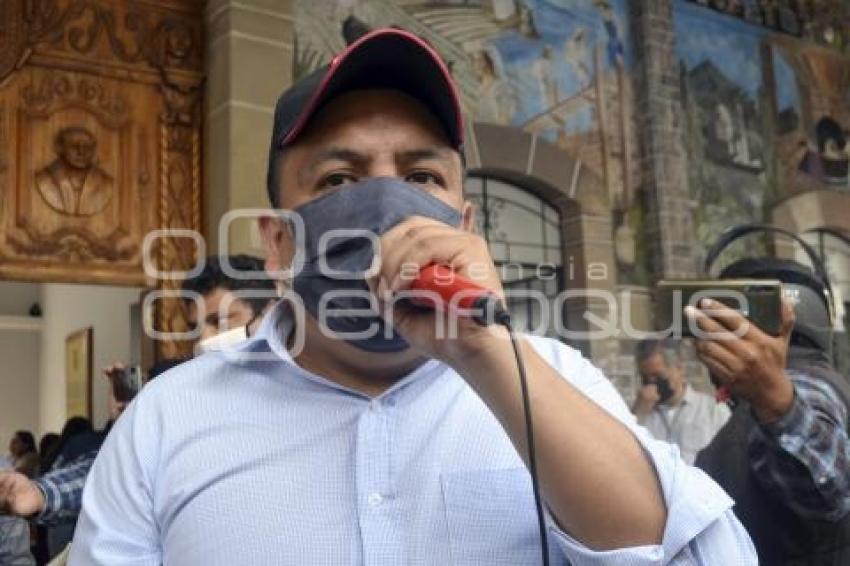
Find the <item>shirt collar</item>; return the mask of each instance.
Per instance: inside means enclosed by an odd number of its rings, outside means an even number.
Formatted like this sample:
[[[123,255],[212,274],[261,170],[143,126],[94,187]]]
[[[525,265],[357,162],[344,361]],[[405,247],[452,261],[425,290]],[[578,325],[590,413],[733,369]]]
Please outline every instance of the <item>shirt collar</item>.
[[[299,376],[314,383],[335,389],[356,396],[366,398],[364,394],[341,385],[320,375],[314,374],[300,367],[286,347],[296,322],[292,306],[286,299],[282,299],[264,316],[255,334],[246,340],[223,352],[225,356],[234,361],[269,360],[270,355],[276,361],[281,362],[294,368]],[[446,370],[448,366],[431,358],[400,379],[375,399],[413,397],[435,378]]]

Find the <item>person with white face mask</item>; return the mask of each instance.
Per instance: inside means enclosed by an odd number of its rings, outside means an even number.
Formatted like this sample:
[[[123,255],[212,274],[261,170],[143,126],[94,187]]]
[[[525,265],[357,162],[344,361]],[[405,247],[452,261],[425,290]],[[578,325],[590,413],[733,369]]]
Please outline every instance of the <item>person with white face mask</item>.
[[[264,269],[263,260],[247,255],[213,256],[206,258],[202,271],[195,277],[186,279],[182,286],[183,298],[187,306],[189,327],[195,328],[199,335],[195,348],[196,354],[211,350],[219,350],[243,341],[253,334],[264,315],[276,301],[278,294],[274,281],[267,277],[240,278],[236,276],[238,272],[262,273]]]

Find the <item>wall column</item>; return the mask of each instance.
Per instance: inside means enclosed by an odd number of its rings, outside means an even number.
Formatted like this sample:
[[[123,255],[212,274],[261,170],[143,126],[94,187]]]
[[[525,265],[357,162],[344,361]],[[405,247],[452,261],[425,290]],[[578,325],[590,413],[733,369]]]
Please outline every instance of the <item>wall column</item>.
[[[218,239],[218,222],[224,213],[232,209],[267,207],[266,180],[267,159],[275,102],[282,90],[291,84],[294,42],[294,8],[292,0],[209,0],[206,9],[207,49],[207,82],[205,110],[205,146],[204,173],[205,215],[204,224],[209,254],[221,249]],[[243,221],[230,230],[229,252],[259,253],[257,233],[248,221]]]
[[[698,268],[695,264],[695,239],[687,172],[687,160],[683,145],[684,121],[677,59],[674,48],[673,4],[671,0],[643,0],[630,3],[637,63],[636,74],[636,113],[641,150],[641,182],[646,196],[647,216],[646,236],[649,240],[654,278],[695,276]]]

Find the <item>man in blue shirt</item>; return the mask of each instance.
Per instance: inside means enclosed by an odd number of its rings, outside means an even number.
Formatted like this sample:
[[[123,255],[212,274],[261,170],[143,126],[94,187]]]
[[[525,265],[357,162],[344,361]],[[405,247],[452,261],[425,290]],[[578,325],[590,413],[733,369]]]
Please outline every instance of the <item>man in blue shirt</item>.
[[[472,233],[474,211],[463,199],[462,120],[456,89],[442,60],[424,41],[404,31],[389,28],[365,35],[318,72],[298,83],[278,100],[269,159],[269,195],[275,208],[296,210],[303,222],[301,237],[296,219],[272,213],[260,223],[268,251],[266,267],[279,273],[294,264],[285,300],[266,316],[258,332],[244,343],[195,358],[146,388],[116,425],[91,470],[70,561],[71,565],[356,565],[539,564],[541,552],[527,459],[526,426],[515,358],[505,329],[461,318],[448,336],[437,331],[441,313],[394,301],[411,286],[410,270],[443,263],[501,297],[502,291],[485,240]],[[675,447],[655,441],[639,427],[608,380],[574,350],[558,342],[536,337],[519,337],[528,377],[540,484],[547,511],[550,564],[755,564],[751,541],[731,511],[732,501],[703,473],[683,463]],[[333,228],[371,228],[380,238],[375,262],[365,263],[353,240],[327,245]],[[325,301],[334,291],[356,291],[362,283],[381,315],[351,314],[358,303]],[[322,262],[367,270],[359,282],[326,277]],[[350,316],[329,316],[328,307],[351,306]],[[361,334],[363,320],[385,332]]]

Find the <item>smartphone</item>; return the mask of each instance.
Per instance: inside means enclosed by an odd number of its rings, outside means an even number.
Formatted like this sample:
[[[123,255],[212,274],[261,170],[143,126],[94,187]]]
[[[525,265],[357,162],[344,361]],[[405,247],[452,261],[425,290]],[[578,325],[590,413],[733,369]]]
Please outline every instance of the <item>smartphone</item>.
[[[704,298],[715,300],[739,312],[764,332],[775,336],[780,334],[782,323],[782,283],[777,280],[726,279],[722,280],[662,280],[657,285],[656,306],[655,311],[658,330],[667,330],[678,336],[687,337],[694,336],[683,311],[684,307],[688,305],[697,306],[699,301]]]
[[[122,369],[111,374],[114,395],[117,401],[127,403],[133,399],[142,387],[143,382],[141,366],[131,366]]]

